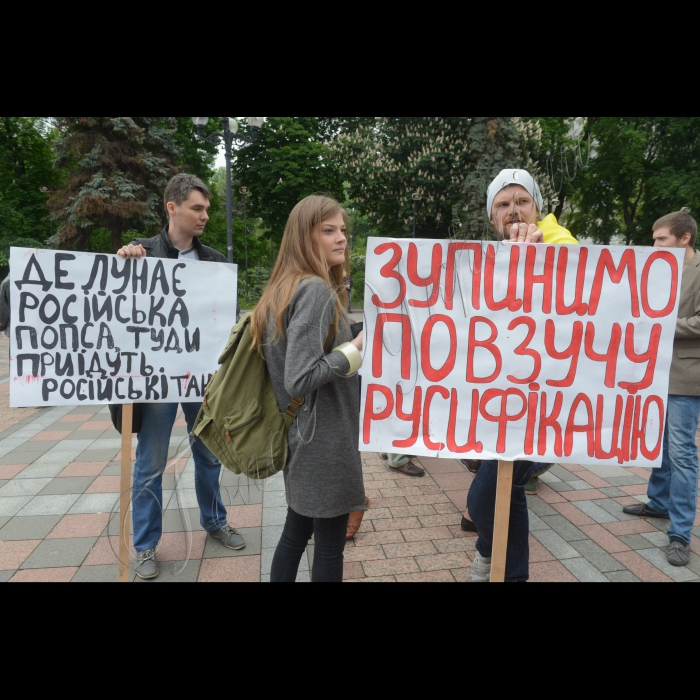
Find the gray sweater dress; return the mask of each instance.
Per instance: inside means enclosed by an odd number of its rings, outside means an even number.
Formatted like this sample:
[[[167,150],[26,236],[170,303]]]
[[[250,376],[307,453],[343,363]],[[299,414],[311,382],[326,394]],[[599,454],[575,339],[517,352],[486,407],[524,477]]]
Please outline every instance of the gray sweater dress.
[[[335,294],[321,278],[310,278],[301,283],[285,316],[285,337],[273,340],[275,327],[274,319],[269,319],[265,340],[264,353],[281,411],[286,411],[292,398],[307,398],[289,434],[290,455],[284,473],[288,506],[298,514],[310,518],[331,519],[353,512],[367,510],[359,443],[359,377],[345,377],[350,368],[348,360],[340,353],[332,353],[332,349],[353,339],[347,323],[341,322],[328,355],[324,357],[324,345],[335,316]]]

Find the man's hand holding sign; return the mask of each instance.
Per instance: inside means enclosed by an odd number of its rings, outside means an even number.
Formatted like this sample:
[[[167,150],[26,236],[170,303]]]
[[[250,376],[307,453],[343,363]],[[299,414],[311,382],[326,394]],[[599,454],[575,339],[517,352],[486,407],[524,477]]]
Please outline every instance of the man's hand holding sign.
[[[510,231],[510,242],[515,243],[529,243],[534,244],[544,242],[544,233],[538,229],[536,225],[532,224],[529,225],[520,223],[522,224],[512,224]]]
[[[147,252],[142,244],[136,245],[131,244],[124,247],[118,251],[118,255],[124,259],[139,259],[147,257]]]

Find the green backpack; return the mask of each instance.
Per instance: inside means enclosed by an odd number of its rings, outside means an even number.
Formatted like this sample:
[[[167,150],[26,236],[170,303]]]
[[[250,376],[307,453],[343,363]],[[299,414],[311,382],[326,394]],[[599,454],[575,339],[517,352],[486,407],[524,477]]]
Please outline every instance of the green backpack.
[[[192,432],[192,437],[201,440],[229,471],[258,480],[268,479],[284,469],[288,456],[288,433],[306,399],[293,399],[285,414],[281,412],[265,360],[257,350],[252,347],[251,317],[250,313],[233,328],[229,342],[219,361],[221,367],[207,387],[202,406]],[[328,335],[331,342],[335,331],[334,325]],[[326,349],[331,344],[327,340]]]

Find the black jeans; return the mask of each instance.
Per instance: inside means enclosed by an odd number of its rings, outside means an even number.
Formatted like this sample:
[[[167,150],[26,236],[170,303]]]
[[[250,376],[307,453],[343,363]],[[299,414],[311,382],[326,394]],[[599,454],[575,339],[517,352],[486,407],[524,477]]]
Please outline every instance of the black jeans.
[[[273,560],[271,575],[271,583],[294,583],[297,578],[300,561],[313,535],[315,540],[315,548],[312,578],[313,583],[342,583],[344,570],[344,551],[346,542],[349,514],[333,519],[315,519],[302,516],[289,508],[284,530]]]
[[[529,579],[529,517],[525,488],[538,465],[528,462],[516,462],[515,464],[506,570],[506,583],[526,583]],[[483,463],[470,489],[468,500],[468,508],[470,516],[478,530],[479,536],[476,547],[481,556],[487,558],[492,558],[498,470],[498,461],[488,461]]]

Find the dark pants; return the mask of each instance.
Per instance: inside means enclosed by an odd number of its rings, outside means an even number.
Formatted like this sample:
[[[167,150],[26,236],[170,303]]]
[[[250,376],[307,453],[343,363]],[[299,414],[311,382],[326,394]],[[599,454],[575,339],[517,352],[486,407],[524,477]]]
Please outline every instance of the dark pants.
[[[312,579],[313,583],[342,583],[344,570],[344,551],[346,542],[349,514],[333,519],[313,519],[302,516],[289,508],[284,530],[273,560],[271,575],[271,583],[292,583],[296,581],[300,562],[312,537],[315,541],[315,547]]]
[[[525,488],[538,465],[528,462],[516,462],[514,472],[514,482],[511,505],[510,523],[506,572],[506,583],[526,583],[529,579],[529,516]],[[471,519],[477,527],[479,535],[476,547],[481,556],[487,558],[492,557],[497,486],[498,468],[498,461],[486,461],[481,467],[470,489],[468,500],[468,508]]]

